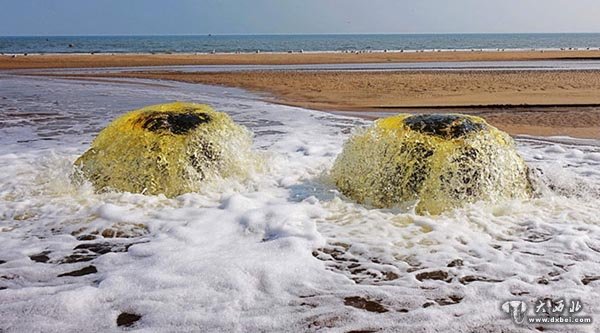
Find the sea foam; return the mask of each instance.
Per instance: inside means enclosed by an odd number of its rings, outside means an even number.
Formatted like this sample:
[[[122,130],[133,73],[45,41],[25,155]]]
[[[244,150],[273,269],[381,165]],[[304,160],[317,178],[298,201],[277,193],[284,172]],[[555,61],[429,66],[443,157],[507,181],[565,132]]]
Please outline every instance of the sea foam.
[[[328,179],[328,171],[353,128],[369,125],[366,121],[262,102],[240,90],[174,83],[161,87],[145,85],[148,81],[126,84],[5,76],[1,108],[10,111],[0,128],[0,261],[0,313],[0,331],[104,331],[117,329],[117,318],[125,312],[142,316],[133,325],[146,331],[317,331],[384,330],[432,332],[441,331],[526,331],[532,327],[519,328],[499,309],[504,300],[523,299],[531,310],[537,297],[582,299],[585,314],[599,313],[600,307],[597,278],[600,267],[600,231],[598,143],[571,139],[549,140],[517,138],[517,147],[529,166],[538,171],[543,194],[535,199],[506,201],[490,204],[479,202],[435,216],[419,216],[408,210],[370,209],[342,197]],[[95,193],[89,184],[75,185],[68,179],[72,163],[88,146],[94,135],[118,114],[136,107],[173,100],[188,100],[212,104],[255,133],[254,148],[264,153],[268,170],[252,175],[243,181],[219,179],[201,191],[172,198],[117,192]],[[590,332],[599,329],[597,324],[570,326],[569,331]]]

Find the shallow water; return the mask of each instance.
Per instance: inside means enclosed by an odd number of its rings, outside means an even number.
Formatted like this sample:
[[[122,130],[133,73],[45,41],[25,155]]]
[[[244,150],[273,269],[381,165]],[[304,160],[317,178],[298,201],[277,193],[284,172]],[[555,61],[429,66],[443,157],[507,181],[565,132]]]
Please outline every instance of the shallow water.
[[[577,60],[550,60],[528,61],[474,61],[452,62],[409,62],[367,63],[321,64],[296,64],[274,65],[195,65],[161,66],[119,67],[111,68],[111,72],[130,71],[168,71],[195,72],[254,71],[266,70],[271,71],[350,71],[354,72],[385,71],[474,71],[520,71],[524,70],[531,71],[562,71],[585,70],[600,70],[600,60],[589,60],[579,59]],[[82,68],[76,69],[15,70],[12,72],[50,72],[86,74],[102,73],[107,70],[103,68]]]
[[[582,299],[585,315],[600,312],[599,281],[600,251],[600,142],[591,140],[519,138],[516,145],[529,165],[539,170],[541,195],[537,199],[490,204],[478,203],[434,217],[393,210],[369,209],[345,199],[327,181],[326,173],[354,127],[368,125],[369,121],[266,103],[238,89],[126,79],[123,83],[0,75],[0,177],[0,326],[0,331],[116,330],[117,317],[124,312],[142,315],[136,325],[146,331],[314,331],[387,330],[435,332],[526,331],[532,327],[517,327],[499,308],[504,300],[521,299],[532,308],[537,297]],[[72,162],[87,149],[95,134],[120,113],[146,105],[176,100],[205,102],[226,113],[255,133],[255,146],[268,161],[269,169],[242,182],[222,181],[208,185],[204,190],[174,198],[121,193],[95,194],[89,186],[74,186],[69,180]],[[594,332],[600,328],[595,324],[568,327],[569,331]],[[59,276],[83,269],[80,276]]]

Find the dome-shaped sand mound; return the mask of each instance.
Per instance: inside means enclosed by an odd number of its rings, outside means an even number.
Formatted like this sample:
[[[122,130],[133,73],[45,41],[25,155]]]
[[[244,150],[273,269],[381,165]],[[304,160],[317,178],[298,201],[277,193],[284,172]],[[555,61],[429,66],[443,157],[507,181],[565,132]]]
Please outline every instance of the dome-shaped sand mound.
[[[85,178],[92,182],[97,190],[111,189],[136,193],[155,194],[163,194],[169,197],[199,190],[203,181],[216,177],[244,176],[249,168],[254,167],[258,161],[251,150],[252,141],[249,131],[233,122],[228,115],[215,111],[207,105],[177,102],[150,106],[130,112],[116,119],[101,131],[90,147],[75,163]]]
[[[452,114],[413,115],[401,114],[376,121],[373,126],[355,135],[346,143],[331,172],[332,177],[341,192],[360,203],[380,208],[405,207],[416,203],[416,213],[438,214],[445,210],[481,200],[492,201],[530,197],[532,191],[526,165],[515,149],[513,140],[509,135],[489,125],[480,117]]]

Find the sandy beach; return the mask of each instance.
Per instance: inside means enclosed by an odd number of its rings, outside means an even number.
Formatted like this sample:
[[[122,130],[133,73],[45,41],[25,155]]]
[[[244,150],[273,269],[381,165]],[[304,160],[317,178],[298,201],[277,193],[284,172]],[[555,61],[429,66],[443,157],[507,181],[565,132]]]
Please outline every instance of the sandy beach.
[[[584,138],[600,138],[600,71],[546,71],[490,72],[479,71],[457,72],[338,72],[259,71],[206,73],[160,72],[146,71],[105,74],[99,74],[94,76],[143,78],[229,86],[244,88],[263,95],[265,99],[278,103],[326,111],[341,112],[368,118],[375,118],[384,114],[404,112],[415,113],[450,112],[480,115],[493,125],[514,135],[559,136],[568,136]],[[88,75],[71,75],[79,77]]]
[[[155,66],[178,65],[236,65],[245,64],[268,65],[299,64],[326,64],[359,63],[412,62],[445,62],[468,61],[516,61],[539,60],[578,60],[600,59],[600,50],[533,51],[482,51],[398,52],[346,53],[335,52],[327,53],[269,53],[239,54],[235,53],[219,54],[58,54],[32,55],[0,55],[0,69],[35,68],[78,68],[111,67]]]
[[[188,72],[146,70],[96,74],[44,74],[77,77],[142,78],[239,87],[257,93],[272,102],[332,112],[340,112],[370,118],[401,112],[420,113],[443,112],[466,113],[482,116],[495,126],[514,135],[565,136],[600,139],[600,72],[592,70],[531,71],[523,70],[489,71],[472,70],[450,71],[370,71],[366,72],[334,71],[282,71]],[[476,61],[496,61],[574,59],[594,59],[600,56],[599,51],[512,52],[435,52],[413,53],[369,53],[359,54],[337,53],[272,54],[162,55],[43,55],[10,57],[0,56],[0,69],[20,69],[118,67],[179,65],[314,64],[387,62]]]

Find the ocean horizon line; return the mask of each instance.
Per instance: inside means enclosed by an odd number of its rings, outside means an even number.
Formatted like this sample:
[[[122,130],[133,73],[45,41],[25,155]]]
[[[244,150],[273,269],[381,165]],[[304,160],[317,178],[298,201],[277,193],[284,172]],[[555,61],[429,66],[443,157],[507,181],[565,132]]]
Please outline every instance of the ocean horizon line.
[[[461,35],[589,35],[600,34],[600,32],[422,32],[400,33],[385,33],[380,33],[203,33],[181,34],[81,34],[33,35],[29,34],[17,35],[0,35],[0,38],[23,38],[32,37],[36,38],[67,37],[187,37],[226,36],[438,36]]]

